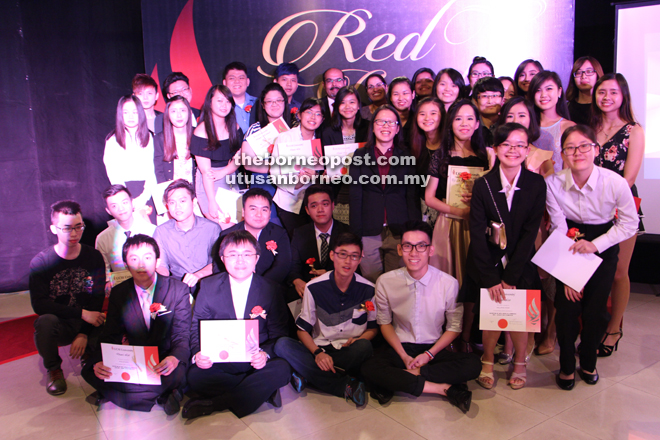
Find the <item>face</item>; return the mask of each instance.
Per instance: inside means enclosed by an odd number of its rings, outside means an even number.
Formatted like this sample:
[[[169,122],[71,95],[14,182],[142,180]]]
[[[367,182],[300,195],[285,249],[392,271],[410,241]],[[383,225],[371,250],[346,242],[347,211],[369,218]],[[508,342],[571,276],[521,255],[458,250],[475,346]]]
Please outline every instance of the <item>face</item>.
[[[153,108],[158,98],[158,94],[157,90],[153,87],[149,86],[144,86],[140,90],[134,91],[134,95],[138,97],[140,100],[144,109],[147,110]]]
[[[590,171],[594,166],[594,161],[595,157],[598,153],[598,145],[591,148],[585,153],[579,151],[579,146],[581,145],[594,143],[588,138],[581,133],[574,131],[567,138],[562,147],[562,158],[564,162],[573,172]],[[568,154],[564,153],[564,149],[568,147],[576,147],[574,154]]]
[[[525,159],[528,152],[528,141],[527,134],[520,130],[516,130],[511,132],[505,142],[499,145],[494,147],[497,156],[500,161],[501,168],[518,168]]]
[[[273,90],[266,93],[264,98],[263,105],[267,115],[271,118],[276,119],[282,116],[284,112],[285,106],[285,99],[279,91]]]
[[[518,123],[529,129],[530,124],[530,116],[527,108],[524,103],[519,103],[513,106],[512,106],[509,112],[506,116],[506,123],[513,122]]]
[[[182,80],[173,82],[168,89],[168,98],[172,98],[174,96],[183,96],[190,104],[193,95],[192,90],[188,84]]]
[[[414,86],[415,90],[417,96],[428,96],[432,93],[433,79],[432,75],[427,72],[421,72],[416,78]]]
[[[324,85],[327,94],[330,98],[335,99],[338,92],[340,88],[346,86],[346,79],[345,79],[342,71],[338,69],[330,69],[326,74],[324,78]]]
[[[187,106],[182,101],[178,101],[171,104],[168,112],[170,121],[173,126],[177,128],[183,128],[187,125],[189,118],[189,111]]]
[[[418,126],[425,132],[432,132],[437,130],[440,124],[441,120],[441,112],[437,105],[433,103],[425,103],[418,108],[417,115],[416,114]]]
[[[371,101],[375,103],[378,102],[382,102],[386,97],[387,90],[387,86],[380,78],[376,77],[371,77],[367,82],[367,93]]]
[[[123,116],[123,120],[124,124],[127,129],[137,128],[139,123],[139,119],[137,107],[135,103],[131,100],[127,100],[123,105],[122,110]]]
[[[249,85],[250,81],[245,71],[234,69],[232,69],[227,72],[225,79],[223,81],[223,85],[227,86],[230,90],[233,97],[240,97],[244,96]]]
[[[391,97],[392,105],[399,111],[405,111],[409,109],[415,96],[415,92],[411,90],[407,83],[396,83],[392,88]]]
[[[356,96],[352,94],[347,94],[341,102],[339,106],[339,113],[343,119],[353,119],[359,110],[359,106],[358,101]]]
[[[81,238],[83,233],[83,230],[78,231],[74,228],[78,228],[84,225],[81,214],[79,213],[75,215],[69,215],[58,213],[54,222],[50,227],[52,233],[58,236],[58,243],[70,247],[77,245]]]
[[[497,116],[501,110],[502,102],[502,96],[500,92],[489,91],[485,91],[476,96],[476,102],[478,109],[481,115],[485,117],[490,117]]]
[[[423,269],[428,266],[430,256],[433,251],[430,240],[426,233],[419,231],[410,231],[403,234],[401,242],[398,246],[398,254],[403,257],[404,263],[409,272],[415,272]],[[426,244],[427,246],[423,253],[418,251],[416,247],[412,247],[408,253],[408,251],[404,252],[403,247],[405,245],[417,245],[420,244]]]
[[[466,141],[470,139],[479,125],[479,120],[472,107],[464,104],[458,111],[452,123],[452,128],[455,138],[462,141]]]
[[[361,251],[358,245],[352,244],[348,244],[337,247],[334,251],[330,251],[329,255],[334,264],[335,273],[343,277],[352,277],[360,263],[361,259]],[[352,258],[359,257],[354,261]]]
[[[167,202],[167,206],[170,216],[178,222],[181,222],[189,219],[193,215],[194,199],[192,199],[190,193],[184,188],[179,188],[169,194]]]
[[[216,90],[211,101],[211,110],[214,116],[225,118],[230,112],[232,108],[231,102],[218,90]]]
[[[539,70],[534,63],[528,63],[523,70],[516,79],[518,83],[518,87],[526,93],[528,91],[531,81],[535,75],[539,73]]]
[[[470,85],[473,87],[480,78],[487,77],[492,77],[493,73],[489,66],[484,63],[480,63],[473,66],[470,72],[469,77]]]
[[[447,73],[442,74],[437,86],[436,91],[438,97],[445,105],[449,105],[454,102],[455,102],[458,97],[460,91],[459,86],[454,83],[451,79]]]
[[[535,103],[538,108],[542,111],[552,109],[556,107],[559,98],[561,97],[562,89],[557,86],[554,81],[548,79],[542,83],[539,89],[535,93]]]
[[[116,194],[107,198],[106,201],[106,211],[116,219],[117,221],[122,222],[129,220],[132,216],[133,212],[133,208],[132,201],[128,194],[124,191],[121,191]]]
[[[391,110],[383,110],[374,116],[374,134],[377,140],[383,143],[388,143],[393,141],[400,128],[397,123],[397,117]],[[386,123],[382,126],[378,125],[378,121],[383,121]]]
[[[240,243],[228,245],[221,257],[227,271],[232,277],[240,281],[242,281],[248,278],[254,273],[257,262],[259,258],[256,254],[256,251],[252,245],[248,242],[238,242]]]
[[[143,244],[139,246],[132,246],[128,248],[126,258],[126,264],[133,277],[136,282],[142,282],[147,283],[154,279],[158,262],[155,251],[151,245],[147,244]]]
[[[273,81],[280,85],[285,91],[287,97],[291,98],[297,90],[298,86],[298,76],[295,74],[290,74],[286,75],[282,75]]]
[[[508,100],[515,96],[515,90],[514,85],[511,81],[505,80],[501,80],[502,84],[504,88],[504,95],[502,103],[502,105],[507,104]]]
[[[306,211],[316,225],[325,225],[332,221],[332,215],[334,208],[334,204],[328,194],[324,193],[316,193],[309,196]]]
[[[318,104],[306,110],[300,114],[301,123],[302,127],[309,131],[315,131],[321,124],[323,120],[323,116],[321,108]]]
[[[612,79],[612,80],[603,81],[594,94],[597,106],[605,113],[619,110],[622,104],[623,98],[619,84],[616,80]]]
[[[574,76],[575,85],[579,90],[587,92],[587,91],[591,91],[598,79],[598,75],[595,70],[592,64],[587,60],[580,67],[576,72],[579,76]],[[591,73],[591,76],[588,76],[587,73]]]
[[[244,213],[244,218],[245,224],[254,229],[262,230],[267,225],[270,220],[271,211],[271,207],[267,199],[257,196],[251,197],[245,202]]]

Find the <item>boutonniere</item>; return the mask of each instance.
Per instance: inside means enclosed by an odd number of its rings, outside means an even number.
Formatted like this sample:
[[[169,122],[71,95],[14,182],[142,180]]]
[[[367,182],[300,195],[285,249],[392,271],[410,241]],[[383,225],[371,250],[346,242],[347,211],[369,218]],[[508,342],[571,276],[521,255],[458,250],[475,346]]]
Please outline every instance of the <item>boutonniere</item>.
[[[149,309],[151,313],[151,318],[154,319],[160,314],[164,313],[162,312],[167,312],[167,308],[162,304],[160,303],[152,303],[149,308]]]
[[[267,149],[268,153],[271,154],[273,153],[274,148],[274,144],[270,144]]]
[[[584,234],[580,233],[580,232],[578,228],[570,228],[567,233],[567,237],[572,239],[577,242],[580,238],[584,237]]]
[[[247,105],[244,110],[246,111],[244,112],[250,113],[252,108],[252,105]]]
[[[312,270],[314,270],[314,264],[316,261],[316,259],[312,257],[306,260],[306,264],[309,265]]]
[[[266,315],[267,316],[265,311],[262,307],[257,305],[258,306],[253,307],[250,314],[250,318],[253,319],[260,317],[264,319],[266,319]]]
[[[298,114],[299,110],[297,107],[292,107],[290,110],[292,115],[296,116]]]
[[[366,311],[368,312],[375,311],[375,307],[372,301],[366,301],[365,303],[361,304],[359,311]]]
[[[277,247],[277,243],[273,240],[269,240],[271,241],[266,242],[266,248],[274,254],[272,255],[277,255],[277,250],[276,252]]]

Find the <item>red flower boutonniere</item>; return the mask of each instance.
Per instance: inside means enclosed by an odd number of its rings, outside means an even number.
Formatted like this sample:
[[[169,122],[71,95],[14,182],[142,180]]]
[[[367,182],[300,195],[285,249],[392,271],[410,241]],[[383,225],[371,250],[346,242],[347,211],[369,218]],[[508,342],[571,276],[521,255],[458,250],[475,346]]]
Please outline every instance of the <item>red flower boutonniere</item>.
[[[271,241],[266,242],[266,248],[274,254],[272,255],[277,255],[277,250],[276,252],[277,247],[278,247],[276,242],[273,240],[269,240]]]
[[[167,312],[167,308],[163,305],[160,303],[152,303],[149,308],[149,310],[151,313],[151,318],[154,319],[160,314],[164,313],[162,312]]]
[[[470,180],[472,176],[471,173],[467,172],[464,172],[460,173],[459,177],[464,181]]]
[[[375,307],[372,301],[367,301],[363,304],[361,304],[361,308],[358,310],[362,311],[366,311],[368,312],[375,311]]]
[[[272,144],[268,146],[267,150],[269,154],[272,154],[274,149],[274,144]]]
[[[247,105],[244,110],[246,111],[244,112],[250,113],[252,108],[252,105]]]
[[[262,307],[257,305],[258,306],[253,307],[250,314],[250,318],[253,319],[260,317],[264,319],[266,319],[266,315],[267,316],[265,311]]]
[[[296,116],[298,114],[299,110],[297,107],[292,107],[290,110],[292,115]]]
[[[584,234],[580,233],[580,232],[578,228],[570,228],[567,233],[567,237],[572,239],[577,242],[580,238],[584,237]]]
[[[306,264],[309,265],[312,270],[314,270],[314,264],[316,260],[313,257],[306,260]]]

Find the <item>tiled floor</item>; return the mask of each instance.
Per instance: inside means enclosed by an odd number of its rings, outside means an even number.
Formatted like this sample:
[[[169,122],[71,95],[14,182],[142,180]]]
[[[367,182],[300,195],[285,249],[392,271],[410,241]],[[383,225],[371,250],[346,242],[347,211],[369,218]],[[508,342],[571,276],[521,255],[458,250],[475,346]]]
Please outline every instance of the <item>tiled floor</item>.
[[[660,300],[649,285],[633,285],[633,294],[625,319],[624,338],[618,351],[612,357],[599,360],[598,367],[602,378],[595,387],[579,381],[572,392],[560,391],[554,383],[554,375],[558,369],[557,353],[543,357],[533,357],[528,368],[527,388],[515,392],[506,386],[506,368],[497,366],[497,384],[492,391],[484,390],[473,382],[468,385],[474,392],[471,411],[465,415],[442,398],[430,396],[414,398],[399,394],[385,407],[371,401],[365,409],[358,410],[341,399],[308,390],[299,395],[289,386],[282,389],[283,407],[275,410],[266,403],[254,414],[239,420],[227,411],[185,422],[180,416],[167,416],[157,405],[150,413],[130,412],[105,402],[99,410],[85,402],[85,396],[93,391],[81,378],[79,362],[72,362],[66,355],[68,347],[61,349],[69,391],[64,396],[53,397],[46,394],[44,372],[37,355],[0,365],[0,439],[105,439],[195,439],[371,439],[490,439],[631,439],[660,440]],[[26,293],[0,296],[0,321],[33,313]]]

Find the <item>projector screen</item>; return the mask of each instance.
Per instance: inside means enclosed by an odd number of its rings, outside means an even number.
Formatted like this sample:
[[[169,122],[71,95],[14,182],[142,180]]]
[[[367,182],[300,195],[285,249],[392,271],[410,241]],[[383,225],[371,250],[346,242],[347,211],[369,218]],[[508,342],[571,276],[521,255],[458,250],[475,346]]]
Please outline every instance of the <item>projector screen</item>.
[[[615,71],[624,75],[629,84],[635,117],[642,125],[646,134],[645,154],[642,168],[636,182],[642,202],[646,232],[660,234],[660,130],[660,54],[660,30],[657,25],[660,21],[660,0],[659,1],[622,4],[616,6],[616,34]]]

